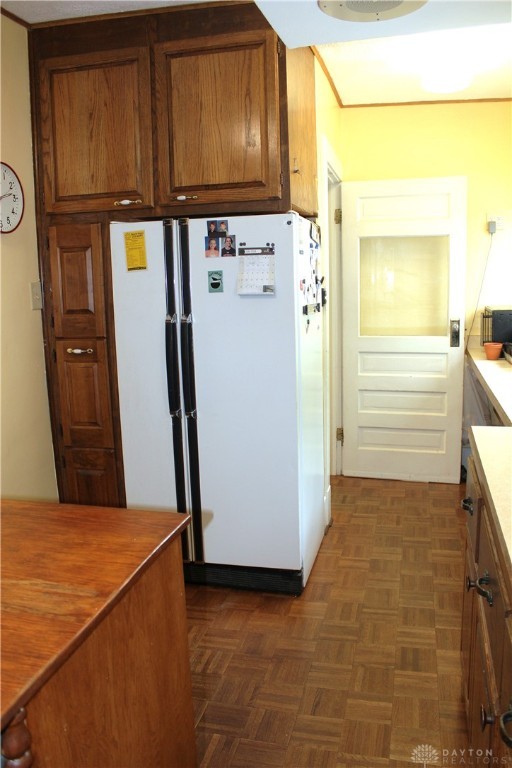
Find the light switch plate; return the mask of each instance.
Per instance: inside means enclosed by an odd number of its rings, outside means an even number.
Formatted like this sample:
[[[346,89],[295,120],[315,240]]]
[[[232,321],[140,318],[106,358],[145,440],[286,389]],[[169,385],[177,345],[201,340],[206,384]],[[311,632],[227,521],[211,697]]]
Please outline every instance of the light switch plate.
[[[42,287],[40,281],[35,281],[30,284],[31,306],[32,310],[42,310]]]

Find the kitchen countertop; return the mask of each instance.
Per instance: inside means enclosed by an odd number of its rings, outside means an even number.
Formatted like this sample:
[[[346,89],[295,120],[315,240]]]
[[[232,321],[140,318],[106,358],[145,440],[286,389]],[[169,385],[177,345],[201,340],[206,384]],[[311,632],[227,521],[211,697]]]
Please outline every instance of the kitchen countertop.
[[[467,351],[468,360],[484,389],[496,412],[505,426],[512,426],[512,366],[504,358],[494,361],[487,360],[482,345],[470,346]]]
[[[91,633],[163,551],[188,525],[189,517],[175,513],[39,502],[2,500],[2,728]]]
[[[482,485],[490,508],[489,513],[493,518],[501,549],[504,553],[506,561],[504,565],[512,577],[512,427],[480,426],[474,426],[469,429],[469,437],[473,456]]]

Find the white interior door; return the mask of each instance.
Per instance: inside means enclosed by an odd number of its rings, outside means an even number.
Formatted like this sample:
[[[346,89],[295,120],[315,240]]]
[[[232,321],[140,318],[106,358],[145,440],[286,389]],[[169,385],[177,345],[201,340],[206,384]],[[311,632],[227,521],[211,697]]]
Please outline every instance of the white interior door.
[[[464,278],[466,222],[466,179],[461,177],[408,180],[348,182],[342,184],[343,399],[343,475],[455,483],[460,481],[464,336]]]

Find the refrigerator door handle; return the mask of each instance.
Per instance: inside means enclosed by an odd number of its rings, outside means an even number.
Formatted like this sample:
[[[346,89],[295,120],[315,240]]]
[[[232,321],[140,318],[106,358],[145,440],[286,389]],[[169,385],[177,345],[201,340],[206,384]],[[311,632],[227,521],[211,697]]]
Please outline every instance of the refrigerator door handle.
[[[181,344],[182,360],[183,382],[184,409],[186,417],[195,419],[197,415],[196,406],[194,379],[193,348],[193,341],[191,315],[186,316],[182,316],[181,327]]]
[[[180,398],[179,373],[179,365],[177,335],[177,320],[176,315],[171,316],[167,315],[165,321],[165,339],[166,357],[167,387],[170,416],[181,417]]]

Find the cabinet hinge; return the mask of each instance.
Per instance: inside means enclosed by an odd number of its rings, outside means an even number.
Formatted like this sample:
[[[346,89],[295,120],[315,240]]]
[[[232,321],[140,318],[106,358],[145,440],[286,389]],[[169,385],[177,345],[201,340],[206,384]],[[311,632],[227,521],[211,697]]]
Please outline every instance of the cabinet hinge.
[[[341,427],[336,429],[336,440],[341,442],[342,446],[343,446],[344,442],[344,431],[343,427]]]
[[[334,223],[338,225],[342,223],[342,212],[341,208],[338,208],[334,210]]]
[[[280,185],[283,186],[284,186],[284,175],[281,171],[280,176]]]
[[[52,358],[54,363],[58,362],[57,361],[56,351],[54,348],[52,351]]]
[[[59,423],[59,432],[61,437],[63,437],[63,428],[62,423]]]
[[[280,40],[278,40],[277,43],[277,52],[278,56],[280,56],[282,52],[282,45]]]

